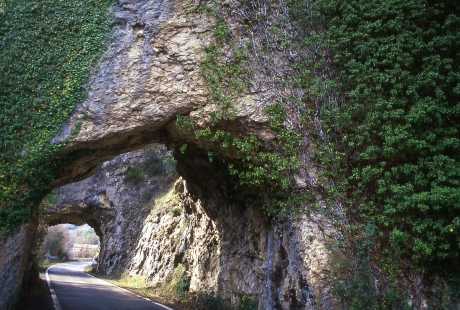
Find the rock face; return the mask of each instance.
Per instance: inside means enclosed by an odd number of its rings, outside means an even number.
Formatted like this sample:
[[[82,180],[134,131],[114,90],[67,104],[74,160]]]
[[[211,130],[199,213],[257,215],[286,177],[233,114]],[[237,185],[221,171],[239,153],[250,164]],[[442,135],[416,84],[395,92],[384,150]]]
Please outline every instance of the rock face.
[[[180,263],[184,266],[190,285],[190,290],[200,292],[217,292],[226,297],[234,297],[234,292],[241,292],[259,301],[259,309],[314,309],[319,305],[327,308],[330,302],[328,292],[328,260],[325,245],[327,238],[318,226],[301,217],[293,221],[273,223],[258,210],[245,208],[231,201],[227,195],[224,182],[220,178],[218,171],[205,176],[196,171],[212,172],[213,168],[208,161],[195,156],[194,165],[179,166],[178,170],[184,174],[193,173],[192,183],[181,179],[160,191],[163,176],[149,176],[145,173],[143,181],[136,185],[125,179],[126,169],[133,166],[146,167],[152,159],[151,153],[142,150],[122,155],[105,164],[92,178],[58,188],[58,204],[48,209],[44,221],[53,224],[64,222],[81,224],[85,221],[95,228],[101,238],[101,247],[98,270],[106,274],[120,273],[126,271],[133,275],[145,275],[152,283],[163,283]],[[161,152],[155,156],[164,156],[167,152],[157,147]]]
[[[57,190],[57,203],[46,210],[42,220],[45,224],[52,225],[63,223],[69,223],[80,225],[87,223],[94,228],[101,241],[100,267],[105,273],[118,272],[125,268],[127,257],[134,247],[142,226],[150,200],[162,186],[165,180],[170,180],[173,176],[160,174],[153,176],[148,173],[142,173],[141,169],[145,171],[149,164],[156,163],[158,168],[162,168],[163,162],[157,162],[171,155],[164,146],[156,145],[157,146],[121,155],[110,161],[104,163],[101,168],[91,177],[82,181],[63,186]],[[134,168],[139,170],[135,183],[126,177],[127,170]]]
[[[177,154],[178,172],[185,181],[177,184],[174,196],[178,207],[171,215],[162,210],[155,214],[139,209],[141,216],[133,215],[133,210],[141,207],[139,193],[134,194],[134,185],[121,187],[116,170],[108,169],[123,162],[127,164],[137,156],[133,153],[105,164],[93,178],[83,180],[98,171],[102,164],[120,154],[139,149],[155,142],[170,144],[183,142],[183,137],[173,123],[178,115],[188,115],[202,124],[208,123],[214,108],[209,104],[205,83],[199,73],[199,63],[205,48],[211,42],[213,22],[209,16],[189,14],[197,3],[186,1],[121,0],[112,7],[116,25],[113,35],[113,41],[99,63],[99,69],[88,83],[88,98],[76,107],[75,112],[54,141],[59,142],[70,136],[72,129],[82,127],[61,152],[73,155],[74,160],[57,172],[51,187],[56,188],[75,181],[84,181],[59,189],[59,209],[49,210],[48,223],[68,222],[78,224],[86,222],[93,226],[102,239],[100,270],[109,273],[127,268],[134,273],[148,274],[151,279],[161,281],[167,273],[179,263],[186,265],[190,276],[191,290],[216,290],[227,296],[238,290],[261,299],[260,309],[314,308],[313,302],[327,307],[327,253],[325,249],[327,226],[318,225],[303,217],[284,223],[272,223],[256,210],[248,209],[234,203],[224,177],[199,149],[191,149],[185,154]],[[6,302],[20,285],[29,253],[27,241],[31,240],[36,223],[31,222],[20,234],[0,244],[0,279],[16,279],[9,288],[0,287],[0,308],[6,308]],[[234,100],[235,120],[230,126],[245,134],[256,134],[264,143],[274,137],[266,127],[263,97],[269,98],[268,90],[257,92],[249,90]],[[162,231],[175,236],[174,240],[164,239]],[[14,257],[22,257],[15,263],[17,268],[10,268]],[[147,190],[155,192],[154,183]],[[299,184],[306,184],[307,180],[299,179]]]
[[[21,290],[22,280],[30,269],[29,257],[30,257],[35,238],[36,230],[38,223],[38,217],[36,216],[27,224],[22,225],[16,235],[12,236],[0,241],[0,281],[1,285],[0,292],[0,309],[8,309],[13,306],[19,297],[19,293]]]
[[[63,152],[75,152],[79,154],[78,159],[58,173],[54,185],[61,185],[95,172],[100,164],[107,159],[134,149],[138,149],[153,142],[167,142],[166,125],[174,120],[178,114],[188,114],[199,106],[206,104],[206,93],[203,80],[198,75],[198,64],[205,46],[209,40],[209,33],[195,31],[184,10],[182,2],[142,0],[144,1],[121,1],[118,6],[112,7],[117,25],[114,31],[114,42],[110,45],[101,62],[99,71],[89,83],[88,98],[78,106],[75,113],[65,125],[62,134],[54,138],[56,142],[65,139],[78,122],[82,125],[78,135],[72,139]],[[84,154],[79,153],[80,149],[85,149]]]
[[[182,138],[171,125],[178,115],[190,115],[204,125],[210,119],[209,115],[213,112],[212,105],[208,104],[208,92],[204,81],[199,72],[199,65],[206,47],[211,42],[213,21],[205,15],[195,16],[189,12],[199,3],[183,1],[124,0],[112,8],[117,25],[113,34],[114,40],[102,58],[99,71],[88,83],[88,98],[78,106],[69,121],[65,123],[62,133],[54,138],[55,142],[63,141],[77,125],[81,128],[78,134],[73,137],[62,152],[74,154],[76,159],[57,173],[53,186],[59,186],[76,180],[80,180],[95,172],[101,163],[119,154],[144,147],[153,142],[169,143],[180,142]],[[260,94],[248,91],[235,100],[234,105],[237,120],[233,127],[243,128],[244,132],[257,134],[263,139],[270,139],[271,135],[263,126],[266,122]],[[193,113],[200,107],[204,107],[201,114]]]

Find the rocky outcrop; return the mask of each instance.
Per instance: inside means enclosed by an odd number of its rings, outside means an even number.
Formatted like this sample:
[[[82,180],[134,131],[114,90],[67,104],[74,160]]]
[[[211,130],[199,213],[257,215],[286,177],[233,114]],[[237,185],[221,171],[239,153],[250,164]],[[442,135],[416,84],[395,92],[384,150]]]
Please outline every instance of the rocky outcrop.
[[[19,293],[22,288],[22,280],[30,269],[30,260],[31,250],[34,244],[36,232],[36,228],[38,224],[38,216],[34,216],[30,222],[21,226],[16,234],[8,237],[0,241],[0,281],[1,285],[0,292],[0,309],[8,309],[14,305],[20,297]]]
[[[144,1],[122,1],[112,9],[118,26],[114,32],[114,41],[101,60],[99,72],[89,82],[88,98],[77,106],[76,111],[69,121],[65,123],[62,133],[54,139],[55,143],[64,140],[77,125],[81,128],[79,132],[66,146],[63,153],[74,153],[76,160],[58,172],[53,186],[58,186],[72,181],[81,179],[96,171],[101,163],[119,154],[143,147],[153,142],[171,142],[170,128],[166,126],[176,119],[176,115],[186,115],[207,104],[207,93],[203,79],[199,75],[199,63],[205,48],[211,40],[210,21],[205,18],[195,19],[188,12],[193,3],[183,2],[142,0]],[[243,95],[240,105],[236,107],[242,122],[266,121],[257,110],[255,96]]]
[[[328,254],[325,245],[328,240],[327,234],[305,216],[285,222],[272,222],[260,210],[247,208],[229,199],[223,176],[211,165],[207,159],[196,154],[184,164],[179,165],[178,169],[189,181],[180,179],[168,187],[163,187],[165,175],[153,175],[143,174],[143,181],[135,185],[124,177],[129,166],[147,167],[152,160],[168,154],[165,149],[155,146],[158,153],[152,157],[152,148],[125,154],[103,164],[102,168],[91,178],[59,188],[57,204],[47,210],[44,221],[53,224],[64,222],[81,224],[85,221],[95,228],[101,239],[98,270],[106,275],[127,272],[133,275],[144,275],[150,282],[162,284],[180,263],[184,266],[190,285],[190,290],[198,292],[216,292],[226,297],[233,298],[235,293],[240,292],[260,301],[259,309],[315,309],[320,305],[326,308],[330,305],[328,278]]]
[[[47,223],[69,222],[79,224],[88,221],[104,241],[99,268],[107,274],[128,267],[132,272],[148,274],[151,279],[162,279],[162,266],[168,266],[164,274],[178,262],[186,264],[190,274],[191,288],[195,290],[217,290],[228,296],[234,291],[241,291],[262,299],[261,309],[289,308],[291,304],[312,309],[314,300],[327,302],[326,276],[327,264],[325,245],[327,225],[318,225],[303,217],[284,223],[272,223],[260,212],[234,203],[222,171],[208,161],[204,151],[191,145],[186,154],[177,154],[178,171],[185,181],[177,187],[180,215],[150,214],[146,211],[139,211],[145,218],[132,215],[133,210],[139,207],[139,193],[133,194],[135,185],[120,187],[115,170],[96,173],[103,163],[120,154],[142,148],[154,142],[168,144],[184,142],[184,135],[173,125],[177,115],[188,115],[203,126],[208,122],[213,111],[203,79],[199,73],[199,63],[205,48],[211,40],[213,21],[209,15],[194,16],[193,9],[198,3],[187,1],[121,0],[111,8],[116,22],[112,42],[99,62],[99,69],[87,84],[88,98],[76,107],[75,114],[63,125],[63,131],[54,138],[55,143],[71,138],[62,152],[71,155],[72,161],[57,172],[51,187],[56,188],[75,181],[85,181],[59,189],[59,209],[49,210]],[[257,135],[264,143],[274,137],[267,127],[263,109],[267,102],[260,98],[270,98],[269,89],[252,90],[240,94],[232,103],[235,113],[235,122],[220,125],[231,131]],[[187,223],[179,231],[173,230],[179,240],[170,246],[169,252],[156,257],[154,246],[161,229],[170,229],[177,221]],[[0,257],[0,280],[7,274],[18,281],[22,278],[23,268],[7,269],[10,259]],[[9,246],[9,239],[0,245],[0,253],[19,253],[28,247],[22,235],[18,235],[18,249]],[[6,300],[19,284],[15,283],[12,290],[0,289],[0,300]],[[130,159],[121,157],[103,165],[104,169],[121,161]],[[308,183],[308,173],[299,177],[298,184]],[[25,253],[17,264],[22,266],[29,255]],[[78,135],[69,134],[79,127]],[[153,184],[148,190],[156,191]],[[94,177],[83,180],[95,173]]]
[[[94,228],[101,241],[100,267],[106,273],[116,272],[125,269],[126,254],[131,253],[140,232],[146,212],[146,207],[159,189],[163,188],[163,183],[174,176],[162,174],[164,164],[161,160],[171,155],[164,146],[156,145],[156,146],[121,155],[110,161],[104,163],[101,168],[91,177],[82,181],[63,186],[57,190],[57,202],[45,211],[42,222],[47,225],[54,225],[62,223],[71,223],[79,226],[87,223]],[[134,182],[125,176],[128,170],[133,168],[140,172]],[[146,172],[152,163],[157,165],[155,175]]]

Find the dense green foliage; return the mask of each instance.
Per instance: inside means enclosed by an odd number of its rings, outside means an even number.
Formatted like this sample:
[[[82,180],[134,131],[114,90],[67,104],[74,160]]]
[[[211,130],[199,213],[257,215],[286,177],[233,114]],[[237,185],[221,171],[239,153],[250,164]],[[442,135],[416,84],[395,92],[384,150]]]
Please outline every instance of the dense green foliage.
[[[51,144],[52,136],[59,132],[62,121],[69,117],[76,103],[83,101],[86,95],[82,86],[87,82],[91,67],[95,65],[103,50],[109,33],[111,20],[107,12],[110,0],[98,1],[94,0],[76,1],[48,0],[43,1],[15,0],[2,0],[0,6],[0,93],[0,236],[28,219],[40,200],[47,191],[49,182],[53,180],[53,173],[63,158],[51,157],[63,144]],[[73,128],[72,133],[77,133],[79,128]]]
[[[412,1],[316,1],[311,5],[306,1],[287,1],[288,13],[294,29],[300,29],[297,37],[281,32],[284,15],[270,26],[277,47],[311,51],[298,57],[292,65],[296,74],[284,81],[307,91],[304,102],[297,102],[304,112],[301,118],[313,120],[313,114],[319,115],[323,135],[319,135],[316,127],[308,133],[318,141],[316,159],[324,169],[323,177],[335,179],[334,188],[325,180],[324,192],[336,196],[340,192],[346,194],[347,215],[358,223],[370,222],[379,227],[385,253],[390,254],[387,246],[400,255],[406,255],[417,261],[449,258],[458,258],[460,239],[460,155],[459,147],[460,89],[459,59],[460,55],[460,8],[455,4]],[[279,134],[270,152],[263,151],[256,137],[239,137],[233,133],[218,130],[219,121],[232,121],[232,103],[235,97],[246,89],[245,82],[250,75],[245,65],[250,56],[245,46],[235,47],[231,45],[232,35],[220,12],[223,8],[215,1],[202,7],[215,17],[214,33],[215,41],[206,50],[200,70],[210,89],[209,99],[218,107],[212,118],[212,126],[202,129],[194,128],[196,138],[206,138],[220,145],[221,149],[231,149],[237,161],[229,164],[230,170],[243,186],[257,186],[268,194],[269,202],[264,204],[268,213],[276,213],[285,208],[290,185],[288,172],[299,165],[294,159],[300,139],[299,132],[284,127],[285,112],[281,102],[274,104],[267,109],[273,129]],[[253,20],[245,21],[250,25],[266,22],[264,18],[254,14]],[[179,116],[177,123],[181,128],[193,127]],[[330,70],[319,83],[318,75],[325,69]],[[234,49],[231,57],[222,50]],[[333,100],[321,100],[329,95],[335,96]]]
[[[318,11],[324,13],[329,39],[323,46],[332,52],[336,73],[333,77],[334,84],[341,93],[335,109],[325,105],[322,110],[322,119],[326,130],[333,137],[330,141],[334,148],[330,162],[340,162],[334,173],[342,175],[342,189],[349,194],[349,214],[375,223],[395,254],[408,256],[417,262],[458,258],[460,247],[460,70],[460,5],[447,2],[394,0],[374,2],[364,1],[321,1],[317,3]]]

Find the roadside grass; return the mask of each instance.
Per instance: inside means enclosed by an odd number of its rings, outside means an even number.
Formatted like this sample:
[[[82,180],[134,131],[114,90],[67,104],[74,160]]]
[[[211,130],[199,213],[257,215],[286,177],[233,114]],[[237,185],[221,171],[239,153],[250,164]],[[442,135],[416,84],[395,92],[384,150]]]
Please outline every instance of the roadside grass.
[[[115,275],[102,275],[89,268],[84,270],[94,276],[107,281],[144,297],[149,298],[167,305],[176,310],[257,310],[258,302],[249,298],[243,294],[234,294],[238,300],[237,305],[232,305],[229,299],[225,299],[213,293],[202,293],[188,292],[188,283],[183,275],[183,268],[180,264],[166,280],[164,284],[153,284],[148,282],[146,276],[133,276],[126,273]]]
[[[47,259],[44,260],[38,263],[38,271],[41,272],[46,272],[47,269],[52,266],[56,264],[61,263],[56,261],[51,261]]]
[[[126,289],[141,296],[152,299],[159,302],[178,310],[188,310],[193,308],[184,307],[180,300],[175,299],[170,296],[166,296],[164,292],[161,287],[152,285],[147,282],[145,276],[132,276],[127,273],[120,274],[114,275],[102,275],[96,271],[91,267],[87,267],[84,271],[96,277],[107,281],[118,286]]]

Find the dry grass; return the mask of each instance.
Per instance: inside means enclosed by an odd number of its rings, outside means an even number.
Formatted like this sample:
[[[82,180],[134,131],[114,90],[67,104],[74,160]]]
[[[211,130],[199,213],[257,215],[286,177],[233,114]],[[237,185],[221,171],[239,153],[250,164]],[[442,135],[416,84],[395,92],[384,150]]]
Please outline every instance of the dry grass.
[[[191,304],[186,301],[189,298],[185,297],[184,299],[178,299],[171,296],[165,289],[158,285],[152,285],[146,281],[146,276],[133,276],[126,273],[119,275],[114,276],[112,275],[108,276],[104,276],[94,272],[90,272],[86,271],[94,276],[102,279],[133,292],[144,297],[149,298],[169,306],[177,310],[188,310],[193,309]]]

